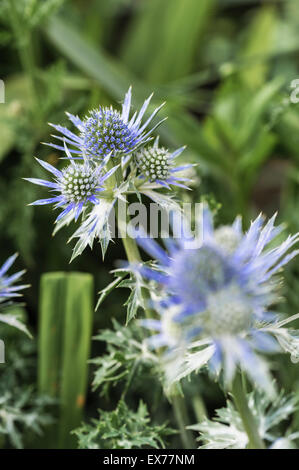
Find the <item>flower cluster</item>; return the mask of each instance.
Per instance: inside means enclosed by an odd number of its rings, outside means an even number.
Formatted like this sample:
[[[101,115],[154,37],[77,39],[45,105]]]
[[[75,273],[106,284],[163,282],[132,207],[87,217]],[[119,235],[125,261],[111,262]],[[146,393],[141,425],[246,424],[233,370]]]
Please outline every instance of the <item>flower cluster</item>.
[[[161,286],[161,298],[156,301],[156,308],[162,319],[145,321],[145,325],[159,332],[151,338],[151,343],[156,347],[166,346],[171,350],[185,348],[190,367],[195,356],[189,353],[193,346],[198,346],[197,357],[193,364],[195,370],[201,361],[201,353],[205,355],[204,363],[208,361],[212,371],[224,370],[224,379],[227,384],[231,383],[238,365],[244,369],[254,381],[266,388],[271,386],[265,363],[256,352],[276,352],[283,342],[279,340],[278,315],[272,311],[272,307],[279,299],[278,291],[279,279],[278,273],[282,267],[298,254],[298,250],[290,250],[299,239],[299,234],[289,237],[282,243],[274,247],[270,244],[283,228],[274,226],[275,215],[265,224],[261,215],[251,225],[247,233],[243,234],[240,217],[232,225],[214,229],[212,216],[209,210],[204,208],[202,220],[202,245],[194,249],[187,245],[184,238],[169,243],[169,252],[164,251],[154,240],[147,238],[139,238],[139,244],[159,261],[151,268],[147,266],[139,269],[146,278],[157,281]],[[299,357],[298,343],[296,355]],[[270,331],[270,326],[277,329]]]
[[[65,152],[66,165],[60,170],[47,162],[37,159],[41,166],[53,175],[50,181],[38,178],[24,178],[33,183],[47,187],[52,193],[51,197],[34,201],[32,205],[53,204],[55,209],[62,209],[56,219],[56,226],[54,233],[62,227],[82,216],[82,222],[72,238],[79,238],[73,253],[73,258],[81,253],[87,245],[92,246],[95,239],[105,239],[102,245],[106,247],[110,240],[107,225],[111,210],[119,197],[125,199],[129,187],[138,187],[138,192],[147,195],[160,188],[170,189],[170,184],[187,188],[183,183],[188,179],[176,175],[191,165],[174,167],[174,159],[180,155],[184,148],[179,149],[172,153],[165,149],[159,147],[158,137],[152,146],[148,146],[154,131],[165,119],[154,125],[150,125],[163,105],[157,107],[143,124],[143,118],[151,100],[151,95],[143,104],[139,112],[130,117],[131,103],[131,87],[125,97],[121,112],[109,107],[100,107],[91,111],[84,119],[68,114],[70,120],[78,130],[77,134],[62,126],[51,124],[61,135],[54,135],[62,144],[46,144]],[[148,187],[155,182],[155,187]]]

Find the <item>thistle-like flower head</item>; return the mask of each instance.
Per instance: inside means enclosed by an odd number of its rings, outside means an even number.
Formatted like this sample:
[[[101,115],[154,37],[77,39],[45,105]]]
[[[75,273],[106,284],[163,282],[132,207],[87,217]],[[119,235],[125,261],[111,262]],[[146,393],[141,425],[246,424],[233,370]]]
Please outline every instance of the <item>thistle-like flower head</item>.
[[[231,283],[226,287],[222,288],[207,296],[206,310],[203,316],[202,324],[205,331],[215,338],[220,338],[225,335],[230,335],[235,336],[244,332],[248,332],[253,325],[254,319],[254,308],[250,301],[250,298],[237,284]]]
[[[260,351],[276,352],[279,348],[277,341],[286,350],[298,351],[295,339],[288,337],[284,343],[280,337],[288,334],[279,329],[271,331],[264,329],[265,324],[277,325],[277,318],[271,310],[273,304],[279,300],[277,289],[279,280],[276,273],[297,254],[298,250],[290,251],[291,247],[299,240],[299,234],[289,237],[279,245],[269,248],[269,244],[281,231],[283,227],[274,227],[275,216],[264,225],[264,219],[260,216],[253,222],[247,233],[242,233],[241,222],[238,217],[232,226],[225,226],[214,230],[212,217],[209,209],[204,209],[202,222],[203,234],[202,246],[195,248],[186,247],[186,239],[169,242],[169,253],[165,252],[155,241],[149,238],[140,238],[140,245],[158,260],[158,264],[152,268],[145,266],[141,268],[141,272],[145,277],[157,281],[162,289],[161,300],[155,303],[162,320],[149,323],[149,327],[159,332],[151,341],[155,346],[188,347],[192,341],[199,340],[206,345],[212,345],[210,360],[211,367],[216,371],[223,365],[226,382],[231,382],[237,365],[243,366],[255,381],[264,383],[267,376],[264,362],[260,362],[254,350]],[[173,324],[170,329],[169,322],[162,321],[166,311]],[[173,336],[172,331],[181,332]],[[175,329],[175,324],[180,327]]]
[[[65,142],[70,146],[70,152],[74,154],[78,154],[80,159],[82,156],[102,161],[109,155],[113,157],[119,156],[124,156],[130,154],[141,146],[145,145],[151,138],[152,132],[161,124],[162,120],[152,127],[147,129],[151,122],[163,105],[156,108],[147,120],[142,125],[142,120],[150,102],[152,95],[145,101],[139,112],[130,117],[131,101],[131,87],[125,97],[121,113],[111,107],[101,107],[93,110],[82,120],[77,116],[67,113],[69,118],[79,131],[79,135],[72,132],[63,126],[51,124],[53,128],[63,135],[61,136],[53,136],[59,140]],[[64,150],[63,145],[47,144],[57,149]]]
[[[50,172],[55,178],[51,181],[34,178],[25,178],[26,180],[38,185],[46,186],[50,191],[54,193],[52,197],[35,201],[30,205],[37,205],[54,204],[55,208],[63,208],[62,212],[57,217],[56,222],[63,220],[68,223],[73,219],[77,220],[83,210],[89,206],[97,205],[100,201],[100,193],[106,189],[103,186],[104,182],[116,171],[116,166],[104,174],[101,166],[95,165],[91,161],[76,162],[73,158],[65,145],[68,163],[66,167],[60,170],[48,163],[37,159],[41,166]]]
[[[190,189],[182,183],[189,180],[186,178],[177,176],[176,173],[185,170],[193,165],[186,165],[175,167],[174,161],[183,151],[186,147],[182,147],[171,153],[170,151],[163,147],[159,147],[159,138],[157,137],[153,146],[140,149],[135,155],[135,161],[140,173],[140,177],[143,178],[151,183],[155,183],[162,186],[169,188],[169,185],[173,185],[182,187],[186,189]]]
[[[163,147],[159,148],[149,147],[143,149],[136,154],[136,160],[141,173],[145,177],[149,179],[149,181],[153,182],[157,180],[161,180],[164,181],[168,179],[170,175],[170,169],[169,152]]]
[[[90,154],[104,157],[111,153],[114,154],[124,154],[131,153],[138,145],[138,134],[137,130],[132,129],[123,121],[120,113],[112,108],[101,108],[92,110],[89,114],[83,121],[83,129],[81,133],[81,137],[83,142],[83,150],[86,154]]]

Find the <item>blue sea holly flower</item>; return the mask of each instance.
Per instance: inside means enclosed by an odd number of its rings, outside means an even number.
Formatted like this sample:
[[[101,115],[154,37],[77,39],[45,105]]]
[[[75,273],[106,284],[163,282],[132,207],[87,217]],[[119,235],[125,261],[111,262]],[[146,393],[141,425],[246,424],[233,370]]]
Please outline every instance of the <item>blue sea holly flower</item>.
[[[164,104],[155,109],[148,119],[143,123],[141,122],[150,102],[152,95],[145,101],[139,112],[130,117],[131,101],[131,86],[125,97],[121,113],[111,107],[100,107],[90,111],[88,115],[82,120],[77,116],[67,113],[69,118],[79,131],[79,136],[73,133],[63,126],[51,124],[55,129],[62,134],[62,137],[54,135],[54,137],[68,144],[72,153],[83,155],[103,161],[110,154],[114,157],[120,155],[122,156],[130,154],[141,146],[145,145],[151,138],[152,132],[161,124],[163,120],[154,126],[148,129],[148,126]],[[64,146],[53,144],[47,144],[57,149],[64,150]]]
[[[241,219],[237,218],[231,226],[224,226],[214,230],[211,212],[205,207],[202,219],[202,244],[197,248],[187,247],[185,238],[168,241],[169,251],[165,251],[151,238],[139,238],[139,244],[159,261],[152,267],[144,266],[139,269],[144,276],[160,284],[161,298],[155,304],[161,318],[147,325],[152,329],[157,329],[157,334],[151,341],[157,346],[167,346],[172,349],[185,347],[189,363],[187,370],[191,369],[190,348],[199,344],[199,351],[196,351],[198,362],[194,361],[198,366],[202,358],[202,347],[211,368],[215,372],[223,369],[225,382],[231,384],[237,365],[241,366],[253,380],[265,388],[272,387],[266,364],[257,352],[276,352],[281,345],[284,350],[290,350],[299,356],[298,340],[284,332],[278,314],[274,314],[272,310],[273,305],[280,300],[278,290],[280,280],[278,273],[285,264],[298,254],[298,250],[289,251],[299,239],[299,234],[288,237],[283,243],[273,246],[273,240],[282,231],[282,227],[274,227],[275,215],[265,224],[261,215],[251,225],[247,233],[243,233],[241,226]],[[164,315],[171,319],[172,327],[163,320]]]
[[[153,146],[140,149],[135,156],[135,161],[140,172],[140,176],[151,183],[155,183],[162,186],[169,188],[169,185],[173,185],[182,187],[186,189],[189,189],[183,182],[189,181],[189,179],[178,176],[175,174],[193,166],[191,164],[175,167],[174,161],[183,151],[186,147],[181,147],[172,153],[163,147],[159,147],[159,138],[157,138]]]
[[[25,272],[25,270],[22,270],[16,273],[11,275],[7,275],[8,271],[13,264],[18,255],[17,253],[7,259],[5,263],[1,266],[0,271],[0,307],[3,307],[9,304],[10,299],[21,296],[20,291],[29,286],[27,285],[15,285],[15,283],[19,281],[22,276]]]
[[[102,168],[89,161],[79,162],[75,162],[71,156],[67,148],[65,148],[68,158],[69,164],[61,170],[59,170],[48,163],[38,159],[37,160],[40,164],[54,176],[52,181],[34,178],[25,178],[26,180],[35,184],[45,186],[53,193],[52,197],[35,201],[30,205],[37,205],[54,204],[54,207],[63,209],[57,218],[55,222],[68,223],[73,219],[77,220],[80,215],[86,208],[100,203],[100,193],[106,189],[103,186],[104,182],[115,172],[117,166],[113,168],[104,174]]]

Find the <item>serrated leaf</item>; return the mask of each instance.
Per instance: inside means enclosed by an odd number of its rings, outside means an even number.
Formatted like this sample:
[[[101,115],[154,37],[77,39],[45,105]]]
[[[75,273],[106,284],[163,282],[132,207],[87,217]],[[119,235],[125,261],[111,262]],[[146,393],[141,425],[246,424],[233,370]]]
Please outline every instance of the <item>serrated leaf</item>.
[[[110,284],[100,291],[99,292],[100,296],[96,305],[95,310],[96,311],[105,299],[120,283],[125,275],[127,275],[127,271],[122,274],[117,276],[115,280],[110,283]]]
[[[161,447],[165,448],[164,438],[177,432],[169,428],[165,424],[159,425],[151,425],[150,418],[146,405],[141,400],[136,412],[128,408],[124,401],[120,400],[116,409],[110,412],[99,410],[100,415],[98,420],[93,420],[91,424],[84,424],[78,429],[73,432],[77,436],[79,443],[79,448],[84,449],[128,449],[148,447],[157,448]]]

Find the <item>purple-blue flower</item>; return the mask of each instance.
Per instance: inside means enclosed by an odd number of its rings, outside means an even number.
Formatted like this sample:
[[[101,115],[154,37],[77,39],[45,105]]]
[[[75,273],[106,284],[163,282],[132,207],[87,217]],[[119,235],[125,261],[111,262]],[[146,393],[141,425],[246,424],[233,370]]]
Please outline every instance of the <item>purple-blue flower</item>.
[[[248,231],[244,234],[241,227],[241,219],[237,218],[233,225],[214,229],[212,216],[209,210],[204,208],[202,220],[202,245],[191,249],[185,238],[168,240],[168,253],[151,238],[140,238],[139,243],[151,255],[157,259],[157,263],[154,267],[142,266],[141,273],[147,278],[155,281],[160,285],[161,293],[155,304],[161,319],[145,321],[146,326],[157,331],[156,335],[151,338],[151,342],[155,347],[168,346],[169,350],[183,347],[188,348],[192,342],[199,341],[198,345],[212,346],[210,350],[209,364],[214,371],[219,371],[223,366],[226,382],[230,383],[234,375],[237,365],[242,366],[254,380],[262,385],[266,382],[267,371],[264,362],[256,352],[273,352],[279,349],[278,341],[262,325],[277,324],[278,315],[271,310],[273,306],[279,299],[278,290],[280,278],[278,273],[282,267],[298,254],[298,250],[289,251],[299,239],[299,233],[289,237],[283,242],[277,245],[271,245],[274,239],[282,230],[282,226],[274,227],[275,215],[265,224],[261,215],[251,225]]]
[[[53,136],[59,140],[67,143],[70,148],[71,153],[77,154],[96,159],[103,160],[110,155],[114,157],[119,155],[124,156],[130,154],[141,146],[145,145],[151,138],[152,132],[160,125],[163,120],[148,130],[148,126],[164,104],[156,108],[147,120],[143,123],[141,122],[150,102],[152,95],[146,100],[138,113],[136,111],[130,118],[131,102],[131,86],[125,97],[121,113],[111,107],[100,107],[90,111],[88,115],[82,120],[77,116],[67,113],[69,118],[79,131],[79,136],[62,126],[51,124],[62,136]],[[64,150],[63,145],[47,144],[57,149]]]
[[[97,166],[91,161],[78,162],[74,160],[65,145],[64,148],[67,154],[68,164],[61,170],[44,161],[37,159],[41,166],[51,173],[54,177],[52,181],[34,178],[24,178],[29,182],[46,187],[53,193],[50,198],[42,199],[35,201],[30,205],[39,205],[54,204],[54,207],[62,209],[55,222],[66,220],[68,224],[74,218],[76,221],[85,208],[100,204],[100,193],[106,189],[103,186],[104,182],[114,173],[117,167],[114,167],[103,175],[102,166]]]
[[[22,276],[25,272],[25,270],[22,270],[16,273],[11,275],[7,275],[8,271],[13,264],[18,255],[17,253],[7,259],[0,269],[0,307],[6,306],[10,299],[21,296],[20,291],[29,286],[27,285],[15,285],[15,283],[19,281]]]

